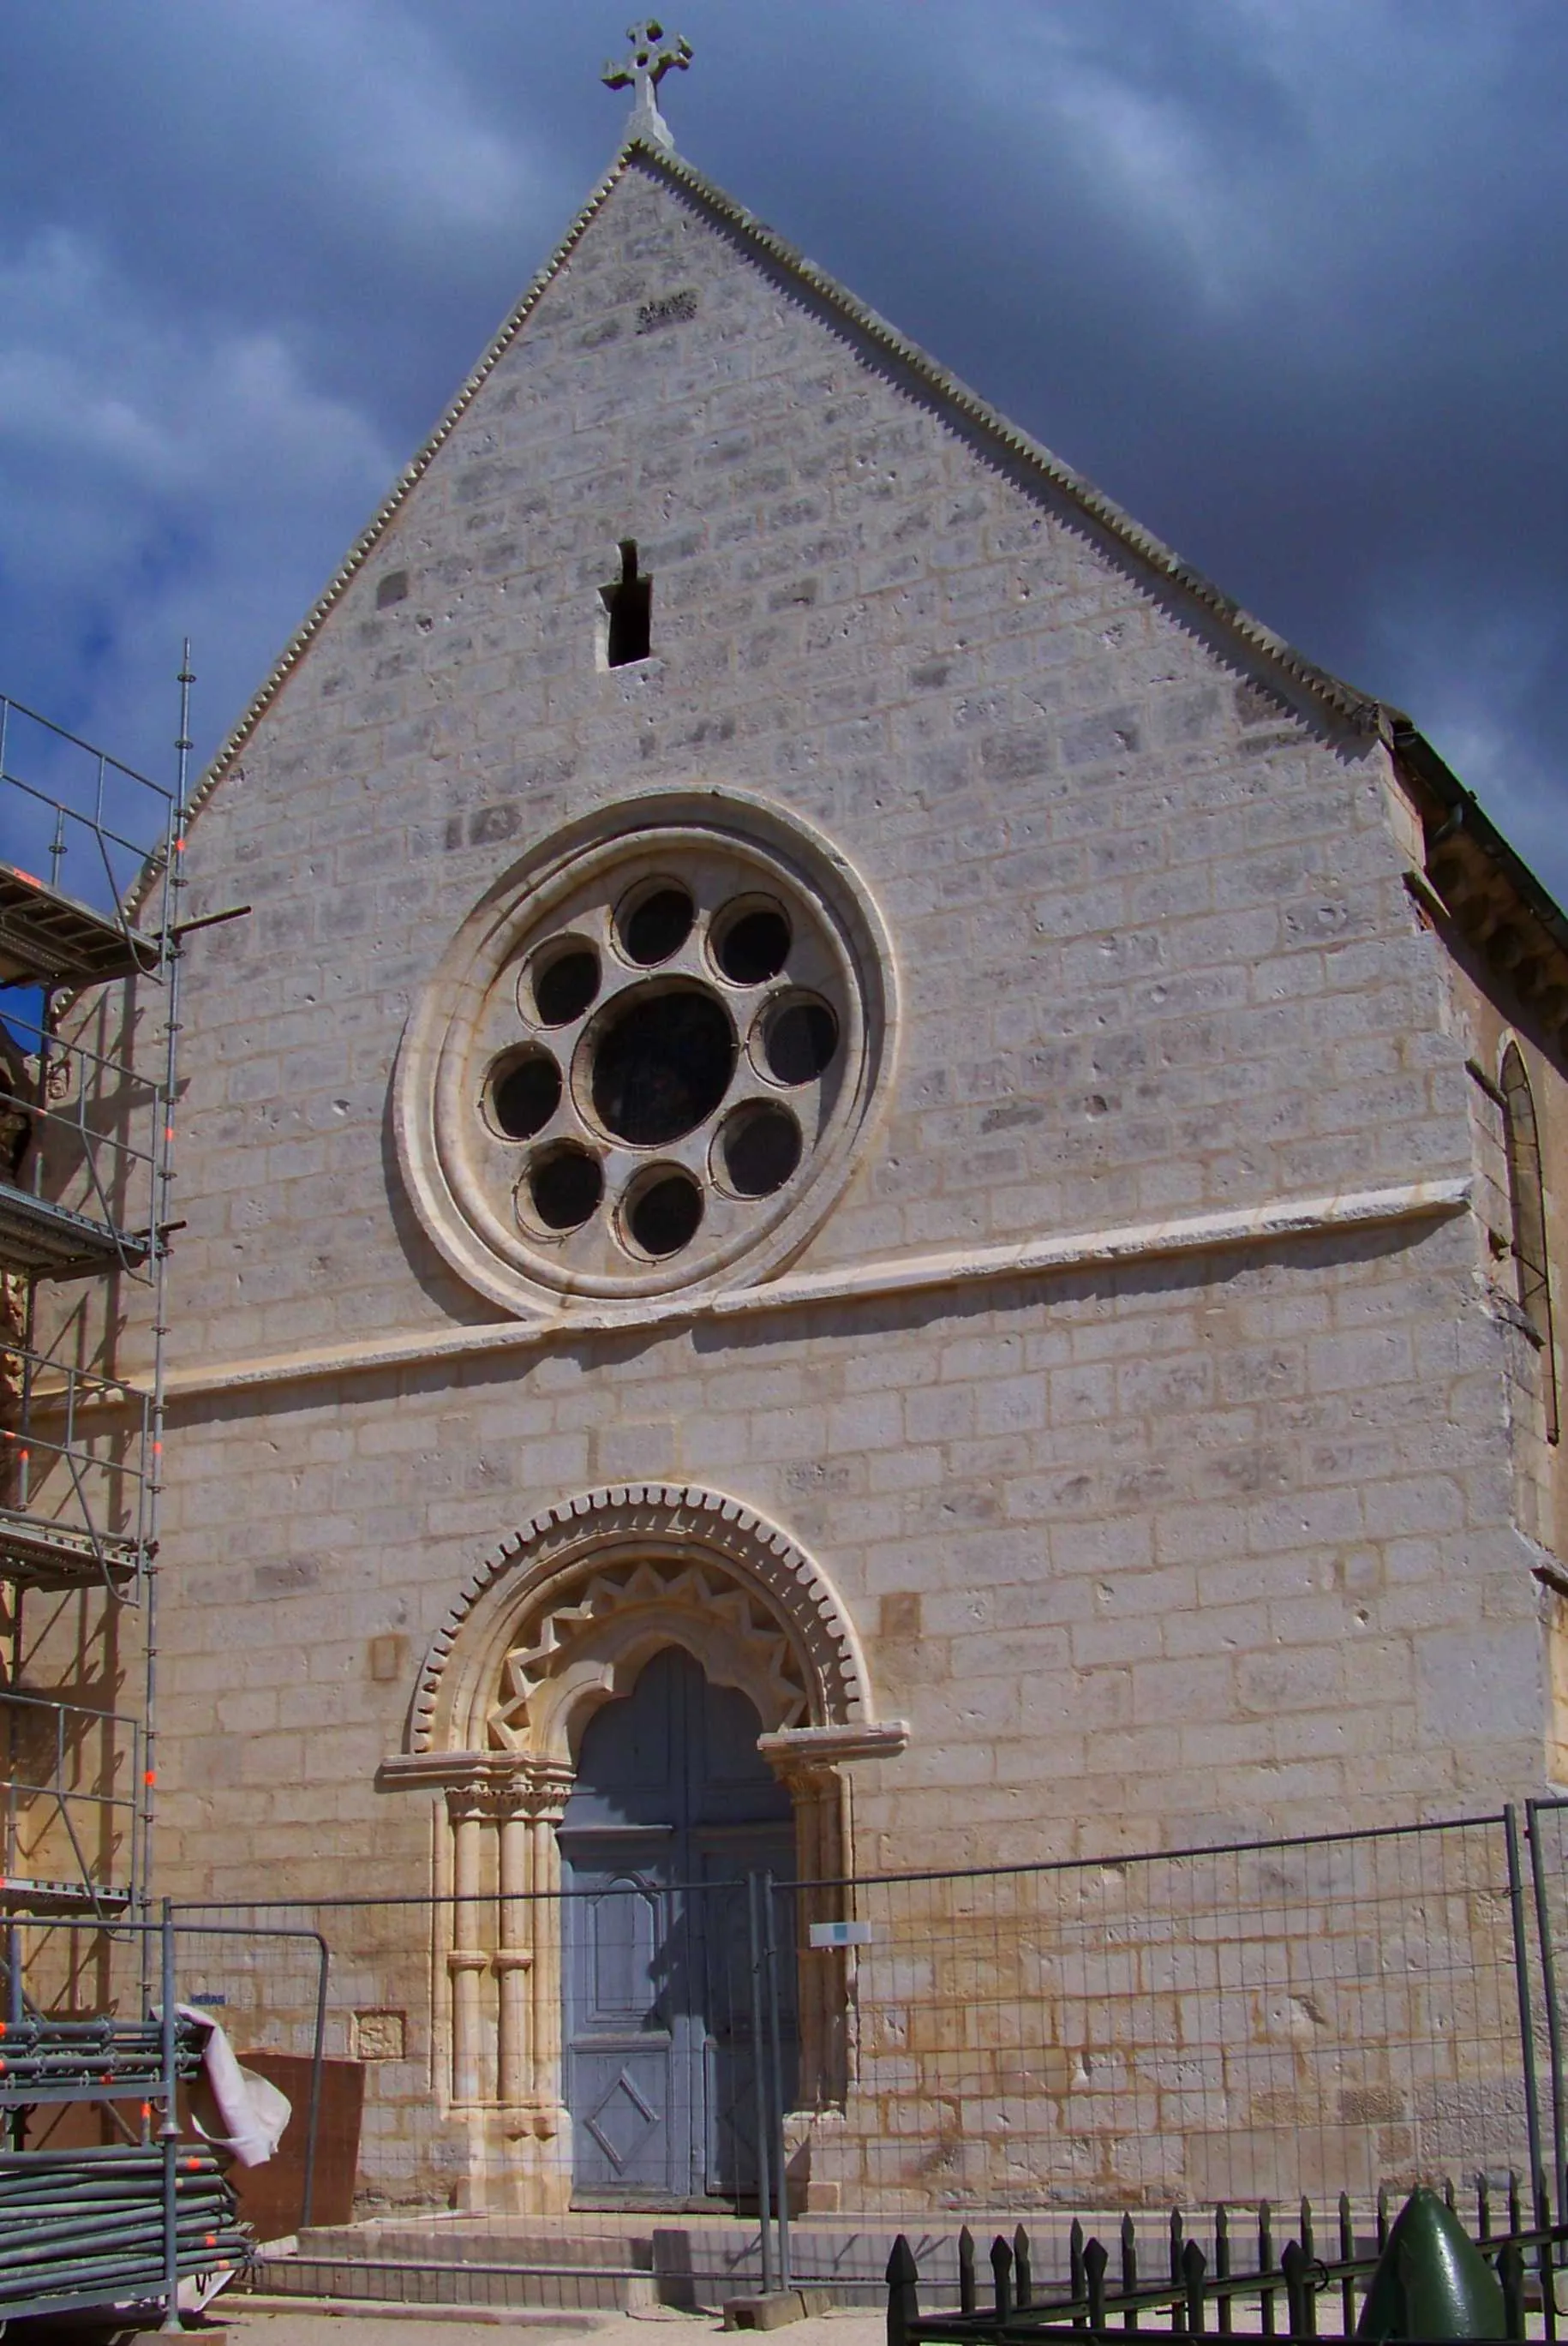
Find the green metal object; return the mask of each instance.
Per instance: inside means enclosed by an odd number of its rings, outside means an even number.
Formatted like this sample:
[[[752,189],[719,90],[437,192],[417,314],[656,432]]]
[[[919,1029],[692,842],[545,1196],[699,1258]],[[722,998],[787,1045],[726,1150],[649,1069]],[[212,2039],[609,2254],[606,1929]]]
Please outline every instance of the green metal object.
[[[1361,2341],[1499,2340],[1506,2335],[1503,2293],[1496,2275],[1441,2195],[1422,2187],[1412,2193],[1393,2225],[1368,2290],[1355,2336]]]

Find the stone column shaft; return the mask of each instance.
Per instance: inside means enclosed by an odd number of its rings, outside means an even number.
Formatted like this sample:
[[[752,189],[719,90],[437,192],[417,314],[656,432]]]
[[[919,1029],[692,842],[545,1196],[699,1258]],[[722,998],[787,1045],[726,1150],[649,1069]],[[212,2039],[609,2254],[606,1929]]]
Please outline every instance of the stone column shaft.
[[[490,1965],[487,1954],[476,1945],[481,1922],[478,1900],[482,1865],[481,1840],[486,1825],[480,1810],[465,1806],[453,1813],[453,1944],[448,1959],[453,1988],[453,2096],[458,2105],[471,2105],[484,2098],[482,1976]]]
[[[535,1897],[535,1960],[532,1974],[534,2066],[531,2089],[538,2100],[559,2103],[565,2099],[562,2066],[562,1948],[564,1923],[559,1849],[555,1828],[560,1810],[537,1816],[530,1823]]]
[[[530,1896],[534,1884],[534,1824],[520,1806],[504,1814],[500,1823],[499,1944],[494,1960],[499,1984],[498,2039],[498,2095],[503,2105],[514,2108],[524,2102],[533,2092],[535,2033],[530,1975],[536,1961],[535,1922]]]

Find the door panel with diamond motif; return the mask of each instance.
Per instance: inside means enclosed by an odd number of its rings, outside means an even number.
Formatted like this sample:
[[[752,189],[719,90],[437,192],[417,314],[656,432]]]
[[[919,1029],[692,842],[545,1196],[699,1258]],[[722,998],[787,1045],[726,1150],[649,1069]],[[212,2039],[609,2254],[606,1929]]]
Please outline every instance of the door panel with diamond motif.
[[[756,2125],[747,1872],[769,1869],[787,1878],[794,1870],[790,1802],[755,1749],[759,1727],[754,1707],[735,1690],[711,1686],[691,1656],[671,1647],[650,1659],[631,1696],[606,1707],[589,1724],[579,1752],[577,1782],[559,1831],[563,1853],[566,2070],[577,2204],[689,2205],[745,2198],[755,2190]],[[792,2055],[792,1993],[786,1994],[785,2045]]]

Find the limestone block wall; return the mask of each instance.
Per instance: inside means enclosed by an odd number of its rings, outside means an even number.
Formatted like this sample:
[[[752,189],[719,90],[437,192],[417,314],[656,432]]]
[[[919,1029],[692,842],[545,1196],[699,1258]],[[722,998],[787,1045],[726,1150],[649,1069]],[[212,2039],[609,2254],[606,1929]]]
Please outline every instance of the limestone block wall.
[[[908,1751],[851,1770],[853,1859],[862,1872],[1104,1854],[1268,1830],[1315,1831],[1477,1809],[1540,1778],[1540,1694],[1535,1592],[1511,1530],[1493,1323],[1468,1308],[1472,1242],[1462,1217],[1412,1242],[1378,1235],[997,1290],[977,1299],[905,1299],[845,1315],[766,1317],[718,1347],[694,1332],[545,1348],[501,1364],[311,1383],[261,1413],[243,1398],[182,1410],[169,1438],[184,1457],[168,1533],[175,1554],[201,1553],[199,1595],[167,1614],[163,1860],[184,1894],[221,1900],[423,1895],[432,1880],[432,1795],[377,1788],[378,1764],[400,1746],[413,1667],[477,1556],[559,1491],[649,1475],[730,1488],[824,1557],[867,1642],[881,1715],[909,1720]],[[359,2004],[407,2015],[408,2066],[377,2073],[378,2137],[366,2178],[398,2199],[443,2193],[469,2154],[442,2112],[449,2045],[433,2033],[430,1916],[330,1919]]]
[[[1531,1340],[1518,1306],[1518,1274],[1512,1256],[1513,1223],[1504,1104],[1499,1090],[1505,1052],[1514,1046],[1522,1057],[1534,1107],[1540,1143],[1546,1240],[1555,1334],[1568,1308],[1560,1282],[1568,1241],[1568,1081],[1540,1019],[1460,938],[1450,933],[1444,961],[1447,1017],[1471,1078],[1470,1103],[1476,1174],[1480,1271],[1499,1317],[1511,1331],[1511,1409],[1521,1523],[1550,1565],[1559,1556],[1568,1489],[1568,1459],[1549,1428],[1544,1389],[1548,1377],[1562,1388],[1561,1338],[1553,1345],[1553,1358]]]
[[[327,1895],[349,1864],[384,1889],[422,1887],[429,1841],[420,1796],[377,1792],[376,1766],[401,1743],[417,1663],[478,1558],[560,1494],[642,1478],[733,1489],[822,1558],[867,1641],[881,1714],[911,1720],[911,1749],[856,1777],[854,1839],[862,1868],[981,1862],[1091,1852],[1355,1815],[1384,1821],[1483,1800],[1540,1775],[1534,1590],[1511,1528],[1495,1329],[1469,1308],[1471,1239],[1461,1218],[1412,1242],[1372,1236],[1007,1287],[971,1299],[892,1299],[855,1311],[760,1316],[751,1328],[544,1346],[498,1362],[311,1382],[280,1401],[182,1403],[169,1436],[182,1461],[168,1516],[168,1547],[191,1564],[166,1613],[168,1831],[185,1887],[241,1900],[265,1867],[284,1894]]]

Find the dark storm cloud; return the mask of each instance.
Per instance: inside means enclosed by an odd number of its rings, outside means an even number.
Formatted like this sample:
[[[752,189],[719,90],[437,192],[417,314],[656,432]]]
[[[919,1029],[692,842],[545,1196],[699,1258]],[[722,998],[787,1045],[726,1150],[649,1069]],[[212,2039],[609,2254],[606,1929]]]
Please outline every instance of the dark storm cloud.
[[[1561,128],[1568,76],[1568,11],[1542,0],[680,0],[698,63],[665,91],[684,151],[1316,658],[1413,710],[1560,893],[1568,892],[1563,750],[1568,737],[1568,586],[1564,574],[1567,175]],[[629,11],[500,0],[56,0],[9,13],[0,138],[0,668],[12,688],[98,726],[147,758],[168,734],[164,681],[179,631],[197,637],[209,748],[610,157],[625,107],[596,82]]]

